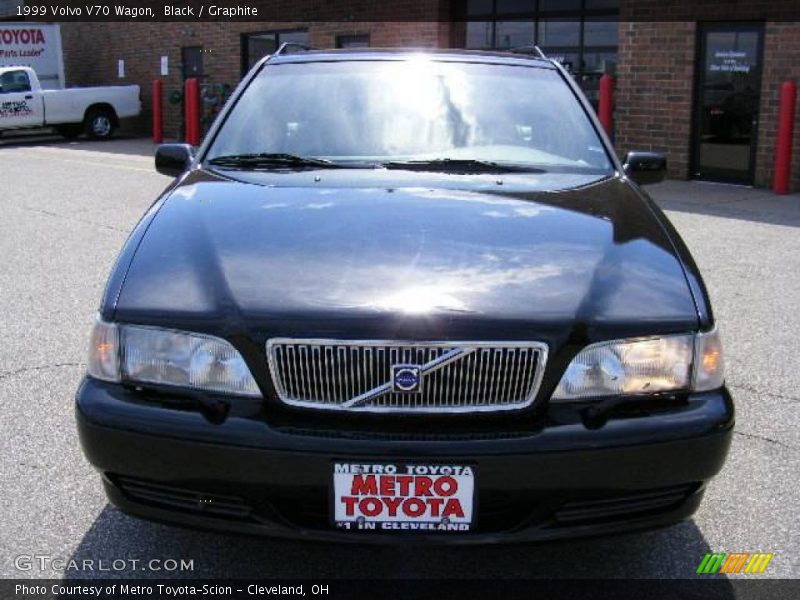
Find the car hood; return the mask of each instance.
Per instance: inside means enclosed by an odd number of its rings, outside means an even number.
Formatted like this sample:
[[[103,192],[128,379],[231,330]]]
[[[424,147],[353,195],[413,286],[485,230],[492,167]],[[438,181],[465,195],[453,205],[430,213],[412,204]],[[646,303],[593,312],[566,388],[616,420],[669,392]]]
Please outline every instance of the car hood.
[[[333,175],[305,172],[284,178],[248,176],[249,181],[238,181],[204,171],[193,171],[165,197],[131,261],[116,303],[116,320],[229,334],[242,329],[260,336],[438,339],[555,339],[577,333],[586,339],[685,331],[697,328],[697,310],[676,250],[649,206],[630,185],[620,179],[562,175],[516,178],[512,176],[450,176],[437,181],[415,172],[412,180],[394,181],[342,172]]]

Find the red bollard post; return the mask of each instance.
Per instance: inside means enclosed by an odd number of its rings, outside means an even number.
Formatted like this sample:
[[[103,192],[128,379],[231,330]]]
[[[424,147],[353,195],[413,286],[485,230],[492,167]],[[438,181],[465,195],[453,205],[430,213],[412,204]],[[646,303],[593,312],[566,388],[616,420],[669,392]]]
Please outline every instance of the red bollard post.
[[[797,86],[793,81],[784,81],[781,86],[780,93],[777,135],[774,156],[774,168],[773,191],[777,194],[789,194],[792,153],[792,146],[794,127],[794,118],[796,102]]]
[[[163,143],[163,127],[162,104],[162,83],[159,79],[152,82],[152,135],[153,143],[158,144]]]
[[[199,81],[193,77],[185,81],[184,87],[185,117],[185,142],[195,146],[200,144],[200,112]]]
[[[189,84],[189,79],[184,80],[183,100],[184,104],[184,143],[190,143],[191,115],[191,105],[190,98],[191,92]]]
[[[613,124],[612,118],[613,104],[613,78],[608,74],[603,74],[599,80],[598,101],[598,117],[600,122],[608,135],[611,136]]]
[[[199,79],[192,79],[190,86],[192,89],[192,102],[194,114],[192,121],[192,133],[193,145],[199,145],[201,142],[201,123],[200,125],[201,115],[200,93],[199,84]]]

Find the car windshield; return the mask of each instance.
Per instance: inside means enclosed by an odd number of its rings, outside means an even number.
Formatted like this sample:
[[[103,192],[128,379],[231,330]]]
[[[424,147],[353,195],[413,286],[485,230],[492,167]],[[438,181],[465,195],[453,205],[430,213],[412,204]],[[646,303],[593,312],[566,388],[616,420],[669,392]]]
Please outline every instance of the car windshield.
[[[550,68],[442,61],[413,56],[407,60],[311,62],[269,65],[252,81],[227,118],[205,158],[211,160],[227,157],[280,154],[330,160],[338,163],[355,162],[377,164],[430,161],[439,167],[473,161],[509,164],[549,170],[610,172],[610,161],[582,106],[557,70]]]

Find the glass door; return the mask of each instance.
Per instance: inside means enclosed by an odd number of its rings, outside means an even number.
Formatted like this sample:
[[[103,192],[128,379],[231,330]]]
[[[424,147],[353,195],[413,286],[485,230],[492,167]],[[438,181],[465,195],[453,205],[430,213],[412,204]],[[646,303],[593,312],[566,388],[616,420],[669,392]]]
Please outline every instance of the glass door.
[[[699,179],[747,184],[752,184],[753,180],[761,81],[761,57],[763,30],[762,24],[752,23],[720,24],[699,24],[699,33],[696,92],[694,108],[694,137],[692,157],[692,174]]]

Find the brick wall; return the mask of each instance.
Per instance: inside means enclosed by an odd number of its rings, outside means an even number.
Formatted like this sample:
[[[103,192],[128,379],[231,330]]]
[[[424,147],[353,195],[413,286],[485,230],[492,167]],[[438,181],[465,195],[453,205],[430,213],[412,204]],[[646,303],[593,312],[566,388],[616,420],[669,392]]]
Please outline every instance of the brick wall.
[[[241,35],[247,33],[307,28],[311,45],[323,48],[334,48],[336,36],[345,34],[370,34],[370,44],[375,47],[433,47],[449,45],[450,23],[436,21],[434,12],[429,20],[398,22],[264,22],[142,23],[65,23],[61,24],[67,85],[139,84],[142,92],[143,114],[131,127],[138,133],[149,133],[151,114],[151,83],[155,78],[163,81],[165,137],[178,138],[181,108],[166,101],[171,91],[182,90],[181,47],[202,46],[205,81],[235,85],[241,77]],[[169,57],[169,76],[160,77],[160,58],[163,54]],[[125,61],[125,79],[117,77],[117,62],[120,58]]]
[[[764,70],[762,76],[761,95],[759,115],[758,147],[756,161],[756,184],[762,186],[771,186],[773,174],[774,148],[777,129],[778,103],[781,83],[786,80],[791,80],[800,85],[800,22],[770,22],[765,25],[764,50]],[[792,191],[800,191],[800,102],[798,102],[795,117],[795,129],[792,159]]]
[[[653,149],[667,153],[671,177],[684,178],[689,177],[696,31],[696,22],[760,21],[765,23],[763,65],[755,172],[755,185],[768,187],[772,183],[779,91],[781,82],[790,78],[800,85],[800,24],[797,20],[800,3],[783,0],[735,0],[728,2],[713,0],[684,1],[678,0],[621,0],[618,73],[616,101],[616,145],[620,154],[632,149]],[[798,104],[792,162],[792,191],[800,191],[800,104]]]
[[[666,153],[670,177],[684,179],[688,177],[692,118],[692,101],[695,51],[695,22],[628,22],[620,24],[615,106],[615,144],[621,157],[629,150],[650,150]]]
[[[670,177],[684,179],[690,176],[690,151],[692,136],[693,87],[695,72],[696,22],[624,22],[620,24],[619,59],[617,70],[615,120],[615,143],[620,156],[633,149],[661,151],[667,155]],[[780,83],[789,79],[800,82],[800,22],[768,22],[765,26],[763,64],[755,176],[755,185],[769,187],[772,181]],[[792,167],[792,191],[800,191],[800,102],[797,108]]]

